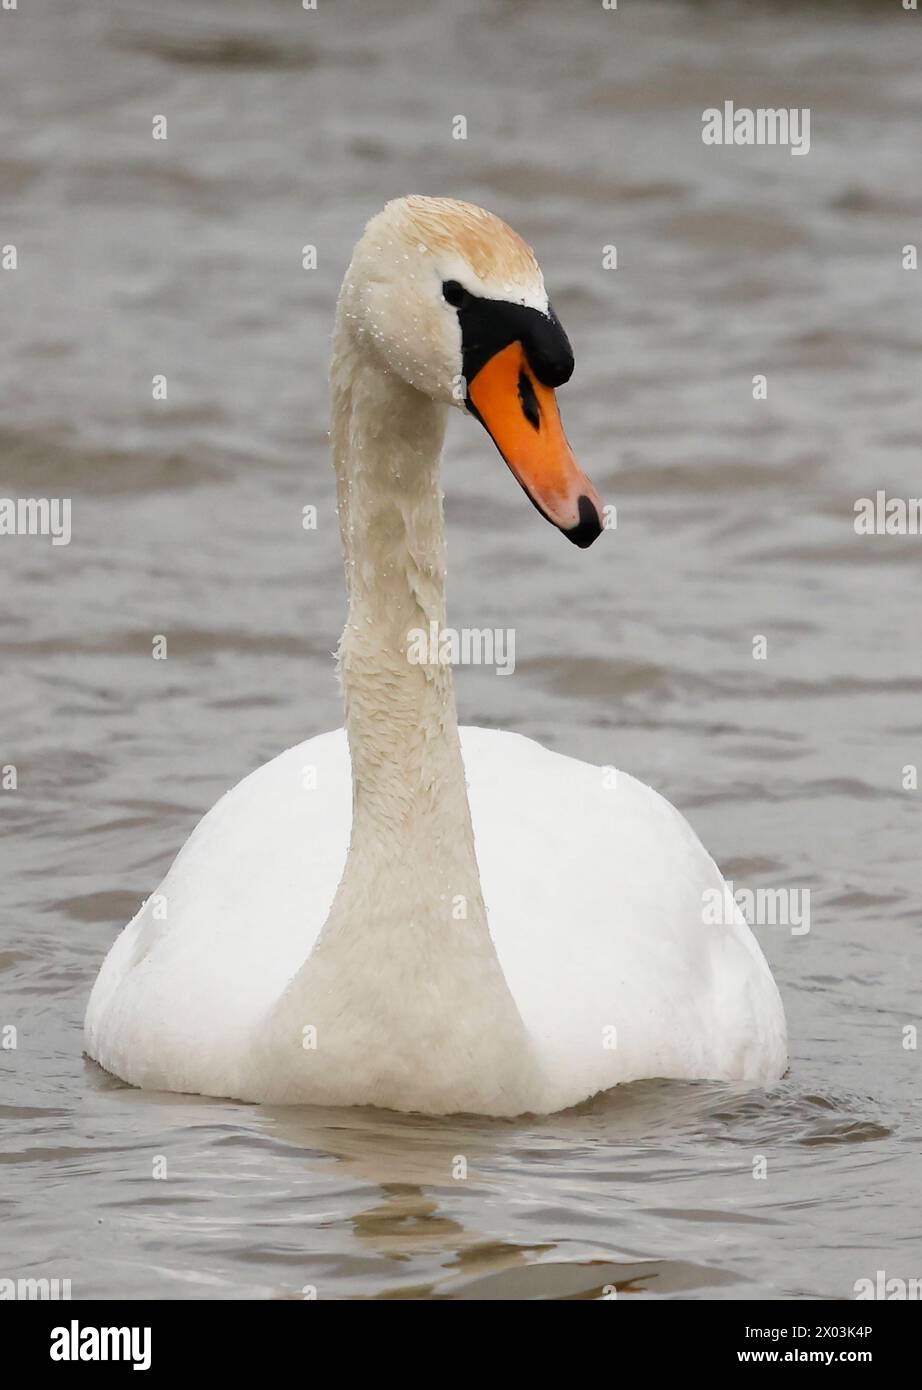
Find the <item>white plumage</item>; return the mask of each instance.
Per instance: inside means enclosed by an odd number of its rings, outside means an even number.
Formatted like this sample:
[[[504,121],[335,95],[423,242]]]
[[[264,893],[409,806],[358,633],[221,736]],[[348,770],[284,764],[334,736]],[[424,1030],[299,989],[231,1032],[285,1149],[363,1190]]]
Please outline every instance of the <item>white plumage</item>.
[[[484,899],[499,961],[542,1064],[544,1088],[508,1108],[552,1112],[624,1081],[645,1077],[777,1079],[786,1065],[784,1018],[778,993],[758,945],[738,915],[725,926],[704,925],[704,893],[722,887],[721,874],[682,816],[655,791],[626,774],[611,775],[510,733],[465,727],[462,742]],[[345,863],[351,817],[351,781],[346,737],[342,730],[301,743],[260,768],[223,797],[200,822],[157,892],[119,936],[98,978],[87,1015],[87,1050],[112,1071],[139,1086],[287,1102],[312,1100],[309,1069],[302,1090],[262,1047],[267,1017],[310,951],[329,911]],[[444,1112],[457,1108],[450,1094],[437,1101],[442,1077],[419,1055],[406,1070],[422,1104],[400,1105],[400,1095],[352,1096],[348,1074],[320,1098],[337,1103],[361,1100]],[[382,996],[412,1010],[400,968],[391,978],[384,958],[379,981]],[[401,1040],[388,1035],[382,1007],[380,1049],[400,1048]],[[324,1056],[322,1035],[315,1054],[299,1049],[311,1062]],[[154,920],[155,905],[166,901],[166,919]],[[294,1030],[290,1042],[297,1061],[300,1042]]]

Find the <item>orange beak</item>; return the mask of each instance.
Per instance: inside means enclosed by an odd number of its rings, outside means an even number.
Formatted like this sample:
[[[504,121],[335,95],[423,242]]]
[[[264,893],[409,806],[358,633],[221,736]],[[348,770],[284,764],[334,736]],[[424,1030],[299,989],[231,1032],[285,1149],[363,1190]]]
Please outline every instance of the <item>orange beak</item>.
[[[515,340],[488,360],[468,385],[467,406],[485,426],[506,463],[537,509],[581,548],[590,546],[602,530],[602,502],[594,487],[577,464],[562,425],[553,388],[542,384],[531,371],[523,345]]]

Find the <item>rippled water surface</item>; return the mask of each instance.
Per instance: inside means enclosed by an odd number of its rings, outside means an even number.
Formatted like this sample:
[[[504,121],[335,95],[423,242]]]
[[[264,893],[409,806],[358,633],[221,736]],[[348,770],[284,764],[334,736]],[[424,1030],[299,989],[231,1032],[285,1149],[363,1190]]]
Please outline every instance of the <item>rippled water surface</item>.
[[[903,767],[922,762],[919,537],[856,537],[855,498],[920,493],[922,279],[900,267],[901,247],[922,237],[922,18],[890,5],[761,6],[450,3],[194,4],[47,0],[0,14],[0,243],[19,247],[19,270],[0,273],[0,495],[71,496],[74,540],[1,539],[2,763],[17,765],[19,789],[4,791],[0,1024],[17,1028],[18,1048],[2,1050],[2,1275],[67,1276],[79,1296],[322,1297],[594,1298],[607,1284],[639,1296],[850,1296],[860,1276],[922,1276],[919,1063],[902,1030],[920,1021],[920,793],[902,789]],[[284,747],[341,722],[331,658],[345,608],[326,436],[326,374],[335,291],[363,222],[389,197],[411,191],[457,195],[496,209],[534,243],[578,361],[561,405],[575,450],[619,515],[618,531],[585,554],[572,551],[536,517],[472,421],[453,421],[445,469],[453,623],[516,628],[515,678],[464,668],[456,681],[462,721],[510,727],[577,756],[630,769],[680,806],[736,886],[810,888],[810,933],[758,929],[789,1011],[791,1074],[768,1092],[718,1084],[640,1083],[561,1116],[517,1122],[434,1121],[362,1111],[286,1111],[127,1090],[80,1055],[86,994],[116,930],[156,884],[196,820],[230,784]],[[700,112],[731,97],[738,105],[811,107],[812,150],[704,148]],[[169,660],[151,661],[155,633],[168,634]],[[150,399],[154,374],[168,376],[168,402]],[[153,115],[168,116],[168,141],[151,139]],[[301,529],[303,505],[318,506],[318,531]],[[753,374],[767,374],[768,400],[752,400]],[[753,635],[768,637],[768,660],[752,660]],[[468,115],[468,140],[450,138],[456,114]],[[301,269],[303,245],[317,245],[318,269]],[[618,245],[619,270],[601,269],[607,244]]]

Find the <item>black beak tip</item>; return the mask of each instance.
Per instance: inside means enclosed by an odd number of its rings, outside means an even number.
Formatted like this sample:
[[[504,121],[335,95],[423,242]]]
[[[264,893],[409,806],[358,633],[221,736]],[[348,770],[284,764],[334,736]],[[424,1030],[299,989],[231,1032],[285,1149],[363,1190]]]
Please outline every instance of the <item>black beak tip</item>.
[[[579,499],[579,521],[575,527],[562,531],[568,540],[580,548],[585,549],[592,545],[601,533],[603,528],[597,509],[588,496],[582,494]]]

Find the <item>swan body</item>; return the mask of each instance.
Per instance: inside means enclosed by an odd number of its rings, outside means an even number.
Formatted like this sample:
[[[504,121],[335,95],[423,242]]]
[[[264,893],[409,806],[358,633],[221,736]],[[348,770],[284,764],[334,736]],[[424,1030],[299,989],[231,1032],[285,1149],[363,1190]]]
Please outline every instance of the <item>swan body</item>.
[[[374,993],[360,1021],[356,1059],[346,1071],[324,1067],[322,1024],[314,1048],[303,1049],[300,1015],[294,1020],[288,1049],[270,1044],[272,1011],[322,930],[346,862],[351,818],[351,774],[344,730],[297,745],[245,778],[204,816],[155,894],[118,938],[98,979],[88,1034],[89,1050],[125,1079],[141,1087],[193,1091],[275,1102],[368,1103],[435,1113],[487,1108],[491,1114],[558,1110],[624,1081],[648,1076],[773,1079],[785,1068],[784,1034],[777,991],[757,944],[742,919],[729,913],[726,925],[702,925],[702,895],[723,886],[718,869],[681,815],[659,794],[634,778],[559,755],[517,734],[465,727],[462,744],[483,893],[498,960],[537,1054],[540,1085],[525,1074],[522,1094],[491,1094],[491,1075],[458,1080],[449,1092],[437,1035],[439,1022],[457,1007],[452,977],[435,978],[427,1004],[433,1036],[418,1053],[390,1052],[418,965],[394,951],[379,961]],[[446,902],[445,915],[455,933],[466,929]],[[487,1030],[491,1023],[475,999],[467,1002]],[[368,940],[355,948],[372,952],[375,929],[369,925]],[[297,1065],[278,1065],[288,1051]],[[165,899],[166,920],[154,915]]]
[[[568,376],[573,361],[529,247],[492,215],[445,199],[401,199],[373,219],[354,255],[340,298],[333,364],[333,441],[350,610],[339,653],[347,729],[306,740],[246,777],[201,820],[159,888],[113,943],[86,1009],[86,1051],[133,1085],[272,1103],[369,1104],[433,1114],[554,1112],[622,1082],[651,1076],[771,1081],[783,1075],[787,1061],[784,1011],[767,963],[708,854],[677,810],[634,777],[566,758],[516,734],[457,726],[449,667],[408,661],[408,634],[445,621],[442,501],[437,472],[448,406],[461,403],[485,425],[516,477],[541,511],[582,548],[597,538],[601,505],[563,437],[552,389]],[[714,923],[704,908],[717,897],[727,908]]]

